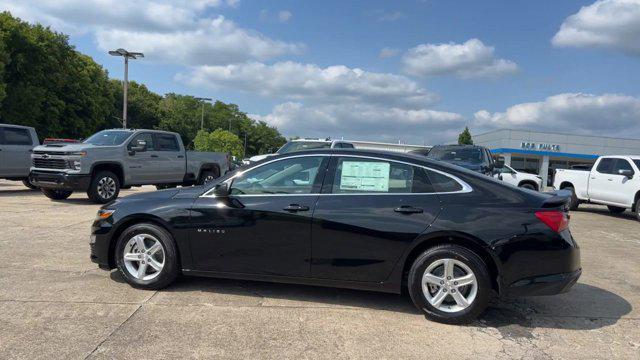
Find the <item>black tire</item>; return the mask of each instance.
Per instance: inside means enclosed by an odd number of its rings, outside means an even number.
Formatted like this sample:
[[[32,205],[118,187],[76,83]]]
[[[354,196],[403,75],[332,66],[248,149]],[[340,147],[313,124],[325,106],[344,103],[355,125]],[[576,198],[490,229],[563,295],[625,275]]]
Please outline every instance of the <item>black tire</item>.
[[[204,185],[218,178],[220,174],[216,171],[212,170],[203,170],[200,175],[200,177],[198,181],[198,185]]]
[[[155,186],[157,190],[162,190],[167,189],[174,188],[177,186],[174,184],[159,184]]]
[[[68,190],[52,189],[48,189],[42,188],[41,190],[44,195],[49,198],[53,200],[63,200],[68,198],[73,192],[73,191]]]
[[[92,177],[90,185],[87,191],[87,194],[90,200],[95,203],[104,204],[108,203],[116,199],[119,194],[121,184],[117,176],[112,171],[99,171]]]
[[[414,305],[425,313],[426,318],[433,321],[449,324],[460,324],[467,323],[477,318],[486,308],[492,293],[489,271],[480,257],[473,252],[463,247],[455,245],[440,245],[429,249],[415,259],[408,276],[408,290]],[[471,269],[476,278],[477,292],[475,298],[469,306],[463,309],[455,312],[443,311],[433,306],[427,299],[423,291],[422,280],[424,273],[431,264],[442,259],[451,259],[459,261]],[[453,297],[449,294],[444,298],[448,302],[453,301]],[[470,291],[470,287],[460,287],[461,291]],[[443,291],[443,286],[438,292]],[[452,292],[456,290],[448,290]]]
[[[639,197],[636,201],[634,208],[634,212],[637,220],[640,221],[640,199]]]
[[[30,179],[23,179],[22,182],[24,186],[32,190],[36,190],[39,189],[38,187],[32,184],[29,180]]]
[[[580,202],[575,193],[575,189],[571,186],[566,186],[568,187],[563,188],[563,190],[567,190],[571,192],[571,197],[569,206],[570,210],[577,210],[580,203]]]
[[[140,223],[131,226],[124,231],[119,238],[116,246],[115,255],[117,267],[120,273],[129,284],[136,288],[151,290],[156,290],[161,289],[171,284],[179,276],[179,270],[178,253],[176,247],[175,242],[170,233],[163,228],[154,224],[148,223]],[[140,234],[148,234],[156,238],[162,244],[164,252],[164,265],[157,276],[149,280],[139,279],[130,273],[125,263],[124,256],[124,251],[127,244],[131,238]]]
[[[619,214],[624,212],[627,209],[623,207],[611,206],[607,206],[607,207],[611,213],[615,214]]]
[[[529,183],[523,183],[525,184],[520,184],[519,187],[531,190],[537,191],[537,187]]]

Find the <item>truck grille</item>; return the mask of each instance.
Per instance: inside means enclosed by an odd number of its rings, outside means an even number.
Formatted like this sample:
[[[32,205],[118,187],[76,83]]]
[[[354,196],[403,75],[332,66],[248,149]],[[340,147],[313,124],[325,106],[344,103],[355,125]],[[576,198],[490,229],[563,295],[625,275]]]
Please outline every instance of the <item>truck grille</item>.
[[[33,165],[35,168],[56,169],[64,169],[68,168],[67,164],[68,164],[66,160],[62,159],[52,159],[34,158],[33,161]]]

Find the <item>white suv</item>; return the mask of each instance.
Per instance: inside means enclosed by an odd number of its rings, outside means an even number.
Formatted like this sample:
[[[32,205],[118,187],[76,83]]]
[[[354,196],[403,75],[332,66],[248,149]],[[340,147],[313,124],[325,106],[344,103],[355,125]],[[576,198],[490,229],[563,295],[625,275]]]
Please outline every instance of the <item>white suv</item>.
[[[290,140],[273,154],[267,154],[257,155],[249,158],[249,163],[260,161],[268,157],[292,152],[317,149],[332,148],[354,148],[353,144],[342,140],[316,139],[304,138],[306,139],[300,139]]]

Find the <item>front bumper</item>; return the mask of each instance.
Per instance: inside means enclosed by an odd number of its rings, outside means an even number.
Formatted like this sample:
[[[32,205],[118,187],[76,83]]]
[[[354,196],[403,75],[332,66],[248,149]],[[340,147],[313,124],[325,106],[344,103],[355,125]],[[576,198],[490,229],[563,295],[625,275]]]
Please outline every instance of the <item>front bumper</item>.
[[[559,294],[569,291],[578,280],[582,273],[582,269],[577,270],[572,272],[532,277],[516,281],[505,290],[504,295],[508,297],[530,296],[551,295]]]
[[[89,187],[91,179],[91,175],[75,174],[71,174],[60,172],[32,171],[29,176],[31,183],[40,188],[81,191],[86,191]]]
[[[102,269],[109,270],[115,267],[109,256],[111,249],[111,240],[113,227],[110,221],[106,221],[96,220],[93,224],[91,229],[90,246],[90,260],[98,265]]]

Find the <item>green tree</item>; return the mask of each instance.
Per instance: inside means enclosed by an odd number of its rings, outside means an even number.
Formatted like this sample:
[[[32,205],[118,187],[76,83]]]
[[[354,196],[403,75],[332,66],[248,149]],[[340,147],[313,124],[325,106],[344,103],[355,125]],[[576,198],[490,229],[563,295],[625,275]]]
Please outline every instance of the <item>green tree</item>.
[[[210,133],[203,130],[198,131],[197,135],[194,140],[195,148],[198,151],[208,151],[229,153],[241,159],[243,155],[243,143],[236,135],[228,131],[220,129],[217,129]]]
[[[41,136],[60,136],[78,138],[87,136],[111,123],[110,117],[112,112],[113,94],[106,71],[89,57],[78,52],[68,42],[68,37],[40,25],[32,25],[13,17],[6,11],[0,14],[0,43],[3,49],[0,61],[4,70],[1,74],[5,94],[0,107],[0,117],[4,122],[32,126],[36,128]]]
[[[459,135],[458,140],[458,144],[461,145],[473,145],[473,143],[472,136],[467,126]]]
[[[162,97],[148,89],[144,84],[140,84],[134,81],[129,81],[128,88],[127,127],[137,129],[153,129],[159,126],[160,122],[159,108]],[[110,85],[114,94],[114,101],[113,105],[114,113],[111,117],[121,126],[122,111],[123,105],[123,81],[112,79]]]

